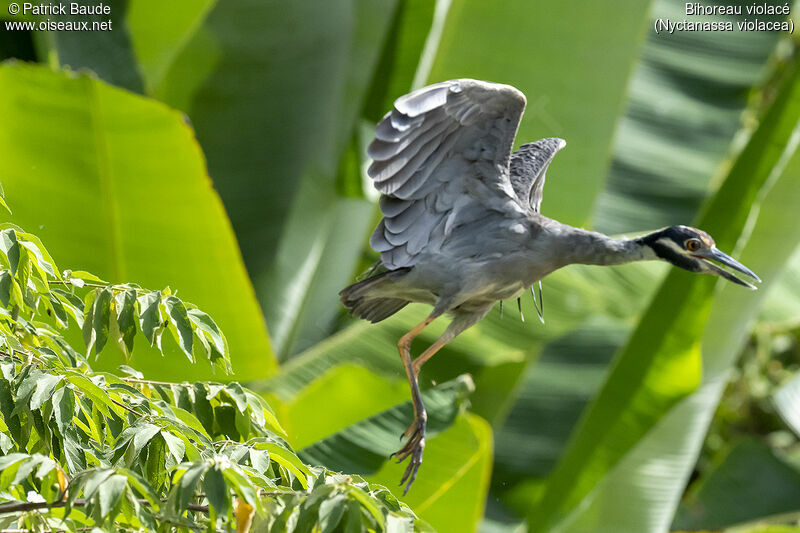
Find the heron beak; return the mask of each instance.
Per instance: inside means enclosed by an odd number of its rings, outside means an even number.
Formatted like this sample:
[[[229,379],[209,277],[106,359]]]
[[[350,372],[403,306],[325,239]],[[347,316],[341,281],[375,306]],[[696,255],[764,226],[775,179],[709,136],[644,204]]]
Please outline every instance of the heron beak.
[[[711,262],[712,260],[750,277],[757,282],[761,283],[761,279],[749,269],[726,254],[715,248],[693,254],[694,257],[700,259],[705,271],[709,273],[722,277],[727,280],[746,287],[752,290],[758,289],[754,285],[742,280]]]

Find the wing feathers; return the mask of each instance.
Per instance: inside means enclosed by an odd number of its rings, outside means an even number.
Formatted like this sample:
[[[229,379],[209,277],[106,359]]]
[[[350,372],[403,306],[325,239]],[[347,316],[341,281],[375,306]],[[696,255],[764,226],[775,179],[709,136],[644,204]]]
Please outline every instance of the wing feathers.
[[[420,216],[425,212],[425,206],[424,202],[417,201],[412,203],[409,208],[393,217],[388,217],[384,219],[386,228],[390,231],[397,234],[401,233],[407,229]]]
[[[414,150],[414,148],[408,146],[413,143],[429,141],[447,127],[447,124],[433,116],[416,125],[414,134],[404,134],[399,138],[392,141],[377,139],[370,144],[367,151],[368,156],[375,161],[386,161],[406,151]],[[444,115],[443,111],[439,110],[439,115]],[[418,151],[418,146],[414,151]]]
[[[379,252],[386,252],[390,251],[395,247],[385,238],[385,223],[383,219],[381,221],[372,234],[370,238],[370,246],[375,250]]]
[[[542,200],[546,171],[556,154],[566,146],[566,142],[559,138],[545,138],[532,143],[522,145],[519,150],[512,154],[510,162],[510,180],[513,188],[522,205],[527,205],[536,212],[539,212]]]
[[[390,196],[383,195],[380,197],[379,204],[380,208],[385,217],[390,218],[397,216],[403,212],[411,206],[413,203]]]
[[[397,113],[397,111],[389,111],[378,124],[375,131],[376,140],[380,140],[390,142],[396,142],[404,136],[406,130],[401,130],[394,127],[391,120],[388,120],[393,113]]]
[[[384,265],[391,269],[413,265],[417,256],[429,247],[443,247],[449,233],[463,220],[458,214],[462,212],[480,216],[481,209],[494,209],[508,201],[515,201],[508,168],[511,148],[525,104],[522,93],[510,86],[463,79],[434,84],[399,98],[391,112],[386,114],[376,128],[375,139],[367,151],[373,162],[367,171],[381,195],[381,207],[384,217],[370,239],[371,246],[381,253]],[[472,181],[480,182],[480,187],[473,185]]]
[[[422,124],[424,117],[406,115],[396,111],[393,111],[390,117],[390,122],[393,128],[401,132],[405,132],[408,130],[412,130]]]
[[[441,82],[423,88],[419,90],[399,98],[395,103],[395,109],[401,113],[410,117],[416,117],[420,115],[442,106],[447,102],[448,96],[454,86],[454,82]]]
[[[443,134],[447,128],[447,123],[441,123],[432,126],[424,131],[418,137],[405,140],[401,143],[395,143],[399,147],[389,146],[379,146],[369,154],[374,160],[367,172],[372,176],[377,185],[388,180],[403,182],[415,171],[425,164],[428,156],[439,147],[438,143],[432,141]]]
[[[456,139],[450,135],[443,144],[439,146],[437,150],[426,159],[423,165],[414,172],[409,178],[402,183],[398,184],[396,190],[385,189],[392,192],[386,192],[382,189],[383,185],[375,184],[376,188],[381,192],[385,194],[393,194],[400,198],[415,200],[425,196],[433,189],[440,187],[440,183],[429,179],[434,172],[441,169],[440,165],[448,155],[450,147],[455,144]]]

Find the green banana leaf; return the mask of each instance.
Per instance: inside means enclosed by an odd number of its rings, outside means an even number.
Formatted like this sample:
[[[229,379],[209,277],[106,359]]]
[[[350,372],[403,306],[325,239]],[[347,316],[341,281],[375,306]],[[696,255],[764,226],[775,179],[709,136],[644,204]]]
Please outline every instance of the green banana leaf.
[[[344,0],[328,4],[324,10],[310,4],[283,2],[240,2],[234,5],[214,2],[174,2],[166,6],[147,0],[138,0],[113,8],[115,32],[61,33],[37,39],[40,59],[75,68],[89,68],[105,81],[153,96],[187,113],[196,126],[198,137],[208,158],[209,170],[230,214],[246,262],[271,328],[275,351],[283,357],[314,344],[329,333],[339,309],[336,293],[353,275],[363,240],[352,235],[365,236],[374,208],[362,198],[360,161],[341,172],[340,164],[355,133],[356,119],[365,102],[366,90],[374,81],[376,64],[391,21],[424,11],[421,5],[403,6],[395,0]],[[423,25],[410,40],[423,41],[427,31]],[[337,194],[341,180],[354,199]],[[268,21],[265,28],[261,23],[242,26],[241,20]],[[393,22],[394,33],[410,33]]]
[[[426,0],[404,0],[397,2],[378,63],[375,68],[372,81],[362,113],[365,120],[371,122],[370,127],[379,121],[392,106],[395,99],[406,93],[424,80],[426,76],[424,54],[432,59],[438,48],[437,37],[446,18],[450,3],[445,0],[432,1]]]
[[[334,470],[364,475],[369,481],[387,486],[398,497],[411,506],[419,516],[433,525],[439,533],[475,531],[482,516],[489,485],[492,453],[492,438],[490,426],[478,416],[463,412],[466,397],[475,388],[470,377],[464,376],[423,391],[423,397],[429,416],[424,463],[409,493],[404,496],[398,484],[407,465],[390,461],[388,456],[403,445],[399,438],[413,419],[407,383],[403,378],[390,381],[364,368],[342,365],[325,374],[279,407],[288,434],[304,462],[323,465]],[[331,398],[336,398],[335,410],[323,407],[331,402]]]
[[[372,204],[362,199],[360,166],[340,177],[341,164],[355,134],[359,116],[397,6],[397,1],[342,0],[327,3],[324,10],[312,2],[259,2],[218,3],[192,35],[155,87],[155,96],[185,111],[192,119],[209,162],[210,172],[227,208],[279,354],[283,358],[324,338],[330,331],[339,308],[336,293],[351,279],[372,217]],[[356,184],[345,188],[357,197],[349,198],[336,192],[340,181]],[[261,22],[243,25],[243,19]]]
[[[200,28],[206,17],[216,4],[216,0],[174,0],[166,4],[157,0],[135,0],[127,4],[125,27],[143,83],[145,94],[156,95],[161,93],[164,80],[177,59]]]
[[[787,425],[796,435],[800,436],[800,375],[797,375],[782,385],[773,395],[771,399],[778,413]]]
[[[800,533],[800,527],[796,527],[791,525],[771,524],[769,520],[762,520],[755,523],[729,528],[725,530],[725,533]],[[782,517],[776,517],[776,521],[780,522]],[[791,520],[791,516],[789,522],[796,522],[796,520]]]
[[[629,332],[627,324],[601,317],[545,345],[539,358],[524,369],[513,404],[503,423],[495,427],[495,482],[498,487],[498,492],[530,477],[539,478],[546,476],[555,466],[580,415],[602,385],[608,373],[608,366],[613,354],[622,346]]]
[[[490,426],[480,417],[467,413],[462,413],[451,427],[429,441],[426,446],[423,465],[410,491],[402,499],[422,518],[431,524],[438,533],[463,533],[477,530],[484,510],[490,480],[492,452],[492,434]],[[395,488],[406,466],[387,461],[379,472],[366,478],[371,482],[383,484],[394,489],[396,495],[401,491]]]
[[[693,219],[703,200],[718,184],[720,167],[731,148],[731,141],[741,126],[741,115],[747,106],[750,89],[761,85],[767,72],[768,59],[774,50],[781,32],[761,31],[696,31],[655,33],[651,27],[639,61],[630,84],[625,113],[620,119],[615,137],[614,155],[606,186],[595,205],[594,226],[600,231],[611,233],[652,229],[673,224],[684,224]],[[685,20],[687,3],[680,0],[656,0],[653,5],[652,19]],[[738,16],[689,16],[690,21],[730,20],[735,24],[753,16],[745,14]],[[775,20],[779,18],[764,16],[763,20]],[[774,0],[767,5],[784,5]]]
[[[124,31],[127,21],[127,14],[120,4],[116,3],[112,7],[109,3],[110,14],[82,15],[72,15],[64,18],[74,22],[85,21],[90,26],[96,23],[109,25],[106,31],[72,31],[34,32],[33,38],[37,46],[40,59],[54,65],[77,70],[88,67],[101,79],[110,84],[141,94],[144,90],[142,77],[137,65],[136,59],[128,32]],[[51,20],[51,15],[35,15],[31,19],[38,22]],[[99,5],[100,1],[92,4]]]
[[[268,376],[275,371],[275,362],[259,310],[224,209],[208,178],[203,155],[191,131],[180,114],[159,103],[110,86],[91,77],[22,64],[6,64],[0,67],[0,114],[3,118],[0,128],[0,176],[14,214],[1,216],[39,235],[62,267],[90,271],[111,282],[135,282],[145,287],[162,288],[170,284],[184,300],[192,302],[212,314],[228,338],[235,370],[245,375]],[[131,364],[152,378],[183,380],[211,378],[210,369],[176,356],[167,363],[145,344],[136,347],[136,355]],[[112,353],[101,356],[98,367],[114,370],[123,361]]]
[[[776,281],[775,288],[766,295],[765,301],[759,317],[760,321],[775,323],[783,323],[792,317],[800,317],[800,249],[798,249],[790,259],[785,269]]]
[[[642,50],[642,57],[630,85],[626,114],[618,126],[615,158],[608,187],[598,199],[595,221],[599,229],[610,233],[657,227],[668,222],[685,223],[691,218],[697,203],[705,194],[714,167],[729,149],[730,141],[739,127],[741,111],[746,102],[747,89],[764,77],[764,58],[775,46],[777,34],[744,32],[723,36],[726,47],[709,46],[716,35],[702,32],[689,32],[660,38],[650,37]],[[580,406],[572,403],[571,388],[580,388],[587,397],[596,393],[580,381],[584,374],[575,373],[575,382],[556,389],[565,399],[559,404],[542,397],[542,381],[547,381],[547,372],[538,378],[539,366],[530,364],[526,370],[525,385],[518,388],[519,400],[513,405],[508,439],[496,432],[497,442],[495,490],[502,493],[526,471],[524,457],[533,457],[527,466],[528,474],[540,479],[558,458],[566,442],[564,434]],[[662,0],[655,2],[652,18],[672,16],[686,4]],[[617,302],[647,302],[653,292],[629,291]],[[621,211],[623,196],[634,197],[641,190],[648,190],[643,202],[636,203],[626,212]],[[560,420],[558,425],[542,425],[543,402],[553,413],[550,419]],[[553,360],[569,360],[570,351],[558,354],[555,347],[547,346]],[[587,345],[586,353],[602,359],[602,351]],[[637,183],[623,182],[617,178],[625,171],[624,177],[632,179],[634,169]],[[688,207],[685,218],[675,217],[679,206]],[[548,442],[550,454],[541,446],[527,444]],[[641,174],[646,171],[657,174],[658,180]],[[694,192],[688,187],[683,182],[700,187]],[[785,317],[784,306],[775,312]],[[682,172],[673,172],[675,165],[681,166]],[[619,195],[609,204],[610,194]],[[674,218],[663,219],[665,212]],[[691,173],[682,168],[693,166]],[[616,282],[627,283],[623,276]],[[619,220],[612,219],[620,212]],[[509,449],[502,451],[505,442]]]
[[[514,500],[519,509],[528,508],[529,523],[536,532],[557,526],[563,531],[610,530],[635,527],[642,531],[660,531],[667,526],[717,402],[725,372],[733,362],[764,292],[750,293],[733,286],[722,286],[720,294],[713,298],[713,279],[677,271],[671,272],[613,368],[601,392],[583,418],[559,464],[543,488],[531,484],[516,491]],[[722,249],[731,249],[748,221],[751,205],[760,200],[761,206],[747,246],[742,250],[741,259],[763,275],[766,285],[774,279],[800,240],[798,226],[786,231],[798,200],[798,158],[790,159],[797,145],[792,136],[800,111],[800,85],[793,67],[777,100],[734,165],[727,179],[704,211],[699,225],[710,231]],[[699,384],[702,364],[703,386],[687,398]],[[658,461],[664,466],[654,473]]]
[[[333,469],[364,475],[374,475],[392,453],[403,447],[400,437],[413,421],[413,412],[408,393],[399,403],[353,423],[346,419],[353,417],[345,405],[335,413],[318,411],[316,416],[312,415],[305,419],[311,424],[316,419],[325,418],[328,429],[338,425],[335,432],[304,447],[299,452],[302,459],[310,464],[323,465]],[[434,438],[452,424],[461,411],[467,396],[475,389],[471,378],[467,375],[423,391],[423,398],[428,414],[428,436]],[[366,403],[372,402],[373,397],[368,390],[353,390],[348,379],[340,379],[347,374],[339,372],[329,389],[335,389],[341,395],[348,394]],[[308,411],[319,404],[319,397],[314,402],[304,395],[292,402],[292,412],[301,409]]]
[[[532,2],[528,0],[512,0],[501,3],[453,0],[451,5],[429,81],[468,77],[512,84],[525,93],[528,103],[517,137],[518,144],[556,135],[567,140],[567,148],[557,156],[549,171],[541,212],[563,222],[580,226],[589,221],[596,196],[602,189],[611,151],[611,141],[618,115],[623,105],[626,84],[646,31],[650,2],[638,0],[617,0],[611,9],[608,3],[565,0],[557,2]]]
[[[696,530],[701,529],[719,529],[768,516],[800,511],[800,473],[765,444],[753,439],[746,439],[736,443],[727,450],[723,458],[692,490],[679,508],[672,525],[674,529]]]

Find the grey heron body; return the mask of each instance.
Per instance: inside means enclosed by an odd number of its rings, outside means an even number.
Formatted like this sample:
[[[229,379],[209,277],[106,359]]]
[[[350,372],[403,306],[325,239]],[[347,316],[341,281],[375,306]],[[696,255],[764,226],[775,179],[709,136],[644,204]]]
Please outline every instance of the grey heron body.
[[[619,239],[563,224],[540,213],[546,171],[554,157],[567,143],[552,137],[524,145],[512,154],[512,147],[525,105],[525,95],[511,86],[466,79],[435,83],[400,98],[377,126],[374,140],[367,151],[373,162],[368,172],[381,196],[380,204],[383,216],[369,243],[380,254],[383,272],[345,288],[339,296],[354,315],[377,323],[414,301],[434,306],[428,317],[400,339],[397,345],[412,391],[415,420],[404,435],[410,439],[396,454],[399,462],[411,457],[401,483],[411,487],[422,460],[427,416],[419,393],[418,376],[421,366],[443,346],[485,316],[497,300],[516,298],[551,272],[570,264],[616,265],[633,261],[662,259],[690,271],[715,274],[739,284],[755,288],[709,261],[715,260],[758,280],[753,272],[716,249],[712,238],[701,230],[675,225],[635,239]],[[430,322],[447,312],[453,319],[441,337],[412,361],[410,343]]]

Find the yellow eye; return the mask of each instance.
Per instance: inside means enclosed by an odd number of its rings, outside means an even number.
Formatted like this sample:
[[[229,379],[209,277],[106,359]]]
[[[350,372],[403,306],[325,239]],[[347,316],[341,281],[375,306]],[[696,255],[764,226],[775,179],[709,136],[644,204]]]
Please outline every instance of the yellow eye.
[[[686,241],[685,245],[686,249],[692,252],[699,250],[701,248],[701,244],[699,240],[697,239],[690,239]]]

